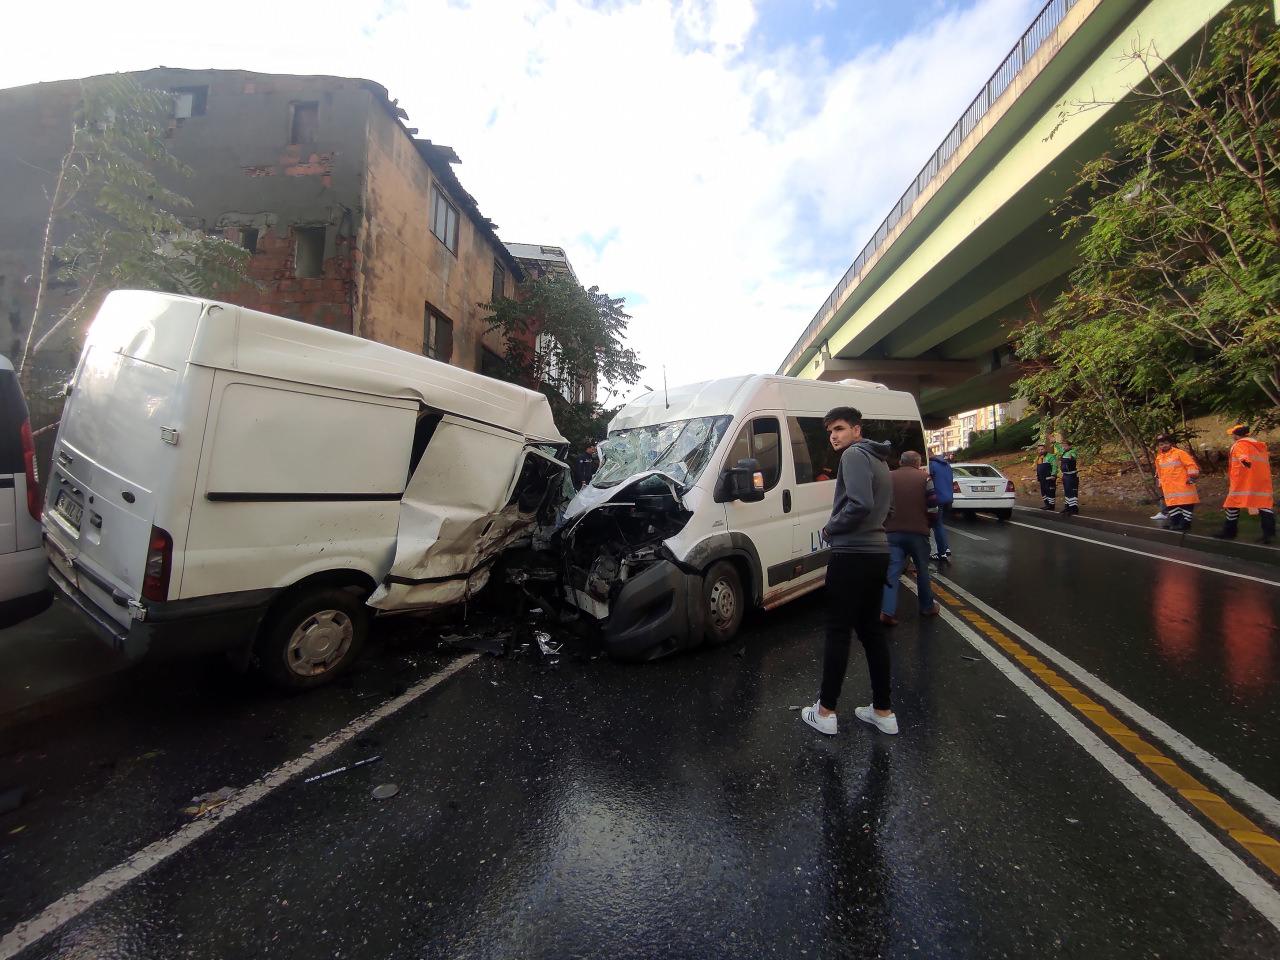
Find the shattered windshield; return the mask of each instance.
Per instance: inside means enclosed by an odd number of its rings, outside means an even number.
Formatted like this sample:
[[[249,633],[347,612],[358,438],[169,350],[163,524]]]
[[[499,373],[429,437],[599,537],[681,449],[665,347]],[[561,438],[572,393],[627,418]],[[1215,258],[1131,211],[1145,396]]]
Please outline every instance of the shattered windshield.
[[[729,415],[705,417],[613,432],[599,446],[601,465],[591,482],[593,486],[603,488],[611,487],[637,474],[652,470],[662,471],[686,487],[696,482],[731,422]]]

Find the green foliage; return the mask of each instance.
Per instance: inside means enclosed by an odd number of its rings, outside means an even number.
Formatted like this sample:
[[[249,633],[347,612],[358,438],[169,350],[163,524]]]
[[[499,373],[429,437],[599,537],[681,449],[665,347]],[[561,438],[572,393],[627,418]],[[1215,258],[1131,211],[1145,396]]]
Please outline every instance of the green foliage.
[[[608,411],[596,398],[602,389],[608,399],[637,382],[643,369],[634,350],[625,345],[629,316],[624,312],[625,300],[608,296],[596,287],[584,288],[568,275],[549,274],[521,286],[520,299],[500,298],[489,304],[488,330],[502,333],[505,349],[503,378],[542,391],[548,398],[560,430],[578,448],[591,438],[602,438],[613,411]]]
[[[1084,166],[1075,189],[1066,232],[1082,231],[1080,261],[1067,289],[1047,311],[1031,316],[1015,339],[1019,355],[1032,371],[1017,388],[1075,441],[1097,446],[1120,439],[1138,465],[1150,468],[1151,437],[1164,430],[1185,433],[1188,416],[1211,411],[1264,425],[1280,421],[1280,32],[1276,31],[1271,3],[1252,2],[1232,9],[1189,68],[1158,60],[1153,50],[1134,52],[1151,77],[1138,91],[1136,112],[1116,130],[1117,150]]]
[[[111,76],[82,83],[82,98],[70,122],[70,145],[60,164],[47,222],[36,306],[21,362],[59,335],[67,339],[95,311],[104,293],[117,288],[147,289],[198,295],[214,294],[251,283],[247,270],[249,253],[236,244],[189,227],[179,213],[191,206],[190,201],[164,184],[193,173],[167,150],[163,139],[172,98],[165,92],[143,89],[127,76]],[[56,285],[71,289],[74,299],[47,322],[49,290]]]
[[[971,432],[969,445],[955,453],[955,460],[978,459],[996,454],[1021,450],[1031,444],[1038,442],[1040,436],[1041,424],[1039,415],[1031,415],[1020,420],[1002,425],[995,431]]]

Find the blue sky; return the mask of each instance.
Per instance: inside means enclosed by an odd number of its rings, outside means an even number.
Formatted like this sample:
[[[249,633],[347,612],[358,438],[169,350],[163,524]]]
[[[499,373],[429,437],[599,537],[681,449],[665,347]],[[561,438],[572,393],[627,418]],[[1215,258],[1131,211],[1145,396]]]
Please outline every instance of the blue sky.
[[[868,237],[1042,4],[1042,0],[349,0],[308,17],[291,5],[222,0],[217,16],[200,17],[199,32],[165,0],[68,0],[58,5],[23,3],[5,14],[14,41],[0,60],[0,86],[164,65],[359,75],[385,84],[426,138],[453,146],[463,160],[456,172],[507,241],[561,244],[584,281],[630,298],[631,336],[653,379],[666,364],[671,384],[775,368]]]

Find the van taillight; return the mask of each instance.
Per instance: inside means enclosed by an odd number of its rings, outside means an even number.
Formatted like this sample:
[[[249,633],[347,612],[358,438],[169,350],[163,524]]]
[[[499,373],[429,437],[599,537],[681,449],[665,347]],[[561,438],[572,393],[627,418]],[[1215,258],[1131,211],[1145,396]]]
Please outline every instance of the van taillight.
[[[958,481],[953,480],[952,489],[954,493],[961,493],[961,489]]]
[[[1013,481],[1007,479],[1005,490],[1006,493],[1015,493],[1015,487]]]
[[[26,480],[27,507],[32,518],[37,521],[41,521],[43,503],[39,488],[35,457],[35,451],[29,418],[21,426],[20,432]]]
[[[151,532],[142,586],[142,597],[149,600],[158,601],[167,601],[172,561],[172,538],[168,532],[153,525]]]

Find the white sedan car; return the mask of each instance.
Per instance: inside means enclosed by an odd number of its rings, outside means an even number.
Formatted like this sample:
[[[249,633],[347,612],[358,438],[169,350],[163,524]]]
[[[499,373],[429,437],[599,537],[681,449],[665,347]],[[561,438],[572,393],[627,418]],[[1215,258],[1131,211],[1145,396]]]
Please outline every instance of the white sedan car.
[[[1000,520],[1011,519],[1015,500],[1015,485],[990,464],[974,463],[952,464],[953,480],[953,502],[949,511],[971,517],[977,510],[992,512]]]

